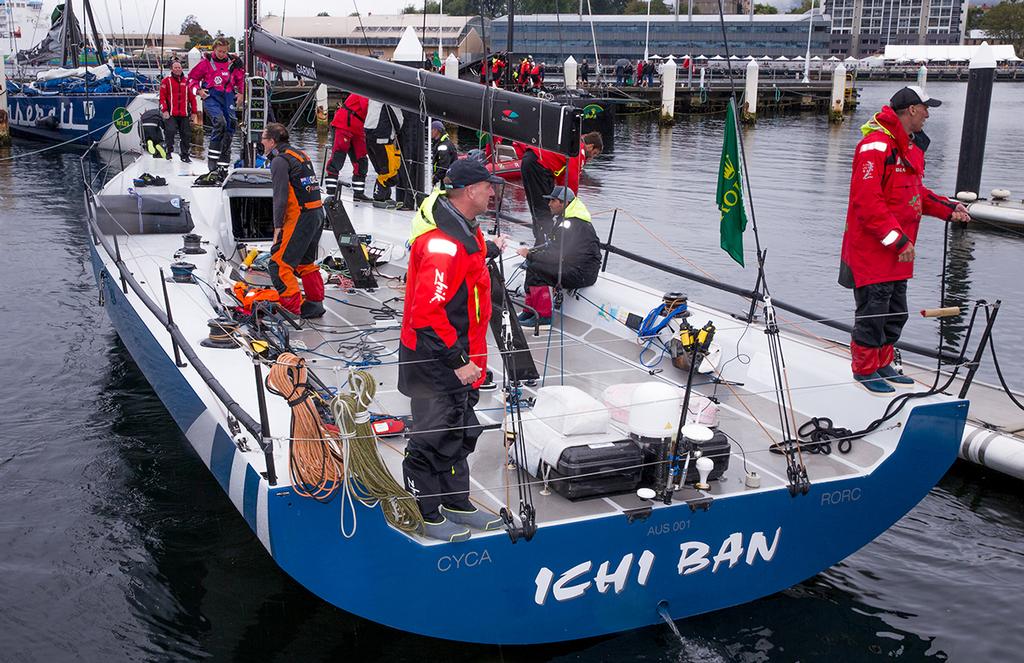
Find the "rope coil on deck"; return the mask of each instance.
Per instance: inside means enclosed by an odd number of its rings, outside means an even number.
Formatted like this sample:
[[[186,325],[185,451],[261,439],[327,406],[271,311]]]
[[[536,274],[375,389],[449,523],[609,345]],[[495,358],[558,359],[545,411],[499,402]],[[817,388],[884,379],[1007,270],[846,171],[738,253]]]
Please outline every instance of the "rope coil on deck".
[[[307,381],[307,371],[304,360],[291,353],[283,353],[272,364],[266,380],[266,387],[271,392],[286,399],[291,409],[289,470],[293,488],[298,495],[324,502],[329,501],[342,484],[344,477],[344,452],[325,430],[320,415],[310,397],[311,393]]]
[[[369,414],[369,407],[375,396],[377,383],[372,373],[360,370],[351,373],[348,383],[351,389],[348,393],[340,393],[330,401],[330,407],[338,427],[341,439],[347,451],[346,480],[348,490],[364,505],[370,507],[380,504],[385,518],[390,524],[401,531],[410,532],[417,531],[422,527],[423,519],[416,502],[402,486],[398,484],[380,456]]]

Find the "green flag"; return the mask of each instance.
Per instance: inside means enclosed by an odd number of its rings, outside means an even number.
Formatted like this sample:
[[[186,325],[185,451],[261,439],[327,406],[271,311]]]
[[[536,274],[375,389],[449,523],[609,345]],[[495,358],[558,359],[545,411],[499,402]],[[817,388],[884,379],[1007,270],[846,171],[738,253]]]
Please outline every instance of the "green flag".
[[[716,197],[716,201],[720,212],[720,222],[721,246],[740,266],[744,265],[742,236],[747,224],[744,207],[740,172],[734,104],[731,100],[728,106]]]
[[[435,68],[440,68],[442,64],[442,61],[438,52],[433,53],[432,63]]]

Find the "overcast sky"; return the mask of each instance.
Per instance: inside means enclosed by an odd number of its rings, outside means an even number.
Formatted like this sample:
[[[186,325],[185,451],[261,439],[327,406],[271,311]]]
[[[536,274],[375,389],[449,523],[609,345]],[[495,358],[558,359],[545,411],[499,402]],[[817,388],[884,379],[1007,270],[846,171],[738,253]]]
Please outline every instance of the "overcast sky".
[[[166,3],[166,24],[168,33],[178,33],[185,17],[193,13],[198,19],[200,24],[212,34],[219,30],[230,36],[240,36],[242,29],[242,0],[173,0]],[[164,0],[91,0],[97,21],[104,32],[127,32],[148,32],[152,21],[152,32],[159,33]],[[260,5],[262,14],[271,13],[279,15],[285,12],[287,16],[312,16],[325,10],[332,15],[345,16],[359,8],[363,13],[396,13],[412,0],[262,0]],[[44,15],[48,16],[59,0],[44,0]],[[770,4],[782,7],[792,5],[794,0],[766,0]],[[77,8],[82,5],[78,0],[72,0]]]

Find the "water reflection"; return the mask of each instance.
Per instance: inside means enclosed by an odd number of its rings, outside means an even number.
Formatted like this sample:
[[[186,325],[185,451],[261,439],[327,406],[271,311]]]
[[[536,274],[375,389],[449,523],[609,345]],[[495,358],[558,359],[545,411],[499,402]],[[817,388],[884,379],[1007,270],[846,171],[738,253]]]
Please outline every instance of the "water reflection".
[[[939,306],[967,306],[970,299],[971,289],[971,264],[974,259],[974,249],[975,243],[973,233],[959,224],[951,224],[949,228],[948,247],[945,269],[945,298]],[[971,313],[967,312],[941,321],[939,326],[942,336],[942,341],[952,348],[958,348],[966,328]]]

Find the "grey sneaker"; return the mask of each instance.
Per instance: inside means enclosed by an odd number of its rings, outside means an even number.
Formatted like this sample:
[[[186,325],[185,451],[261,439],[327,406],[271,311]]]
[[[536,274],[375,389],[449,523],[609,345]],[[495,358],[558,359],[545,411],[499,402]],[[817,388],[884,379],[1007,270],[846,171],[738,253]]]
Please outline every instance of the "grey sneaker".
[[[477,509],[470,511],[463,511],[441,506],[440,511],[448,520],[453,521],[477,530],[486,531],[494,531],[503,528],[503,522],[500,517]]]
[[[471,532],[466,526],[458,524],[450,520],[446,519],[437,523],[433,523],[428,521],[424,522],[423,532],[426,537],[438,540],[450,542],[456,542],[468,540],[471,536]]]

